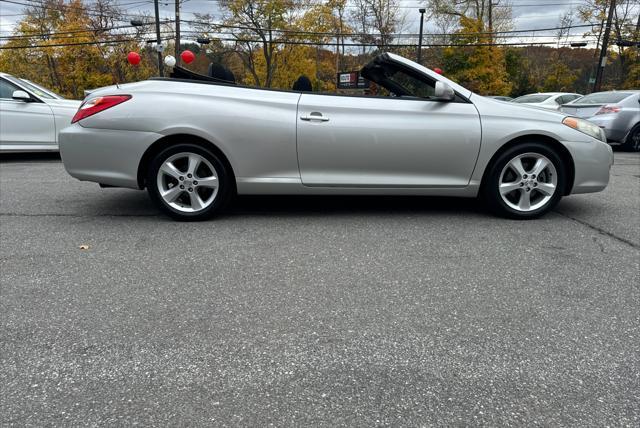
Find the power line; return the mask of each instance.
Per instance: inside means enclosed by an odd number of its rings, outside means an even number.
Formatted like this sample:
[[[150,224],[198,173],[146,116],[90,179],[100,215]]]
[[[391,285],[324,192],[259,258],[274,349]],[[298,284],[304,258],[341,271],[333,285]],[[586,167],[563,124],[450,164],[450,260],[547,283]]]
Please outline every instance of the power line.
[[[0,46],[0,50],[7,49],[30,49],[59,47],[106,44],[107,45],[140,41],[136,39],[120,39],[122,40],[100,41],[93,41],[66,43],[38,44],[26,46]],[[558,42],[516,42],[512,43],[472,43],[468,44],[452,43],[434,43],[426,44],[427,47],[477,47],[500,46],[529,46],[556,45]],[[344,43],[345,46],[356,47],[395,48],[409,47],[413,48],[417,45],[404,43],[392,44],[358,43]],[[272,42],[277,45],[327,46],[327,43],[318,42],[282,40]],[[241,43],[263,43],[263,41],[258,39],[235,38],[229,37],[221,38],[215,40],[230,42]],[[164,34],[173,34],[173,32],[161,31]],[[170,40],[174,37],[166,37],[161,40]],[[192,31],[187,31],[187,33],[192,33]],[[564,42],[563,45],[568,45]]]
[[[25,0],[33,3],[25,3],[12,0],[0,0],[0,2],[10,3],[27,7],[34,7],[52,11],[60,11],[60,7],[61,8],[73,10],[77,10],[85,13],[90,16],[96,17],[100,17],[105,16],[104,11],[97,10],[86,7],[86,8],[67,5],[61,4],[59,8],[57,7],[48,6],[40,2],[36,2],[35,0]],[[133,17],[139,16],[139,14],[133,14],[119,13],[119,15]],[[116,17],[111,16],[112,19]]]
[[[118,29],[133,28],[131,25],[121,25],[108,28],[63,31],[59,32],[39,33],[24,35],[0,36],[0,40],[10,41],[15,40],[27,40],[37,38],[61,39],[78,37],[89,36],[89,33],[102,33],[106,35],[112,35],[117,36],[123,34],[121,33],[110,34],[109,31]],[[557,35],[532,35],[528,34],[518,35],[512,34],[499,37],[505,39],[549,38],[557,39]],[[184,32],[198,35],[202,35],[202,32],[195,30],[184,30]],[[588,36],[576,36],[581,38],[584,40],[597,37],[596,35],[592,35]],[[218,32],[211,33],[212,34],[218,34],[223,36],[228,33]],[[149,30],[142,32],[147,34],[151,31]],[[274,42],[278,42],[281,39],[275,39]],[[329,44],[325,42],[324,45]]]
[[[68,30],[57,32],[34,33],[14,35],[10,36],[0,36],[0,40],[10,40],[35,38],[46,37],[58,38],[63,37],[67,37],[71,34],[94,33],[101,33],[114,30],[134,27],[130,24],[127,25],[120,25],[108,28],[84,29]],[[76,37],[75,35],[70,37]]]
[[[221,24],[217,24],[205,21],[191,20],[181,20],[181,22],[186,22],[191,24],[208,25],[212,27],[256,31],[268,31],[280,33],[300,34],[305,35],[321,36],[336,37],[336,32],[317,32],[298,30],[266,28],[236,25]],[[468,36],[489,35],[508,34],[564,30],[575,28],[580,28],[593,27],[595,24],[580,24],[582,25],[562,26],[549,28],[518,30],[492,31],[485,32],[463,33],[428,33],[422,34],[428,36]],[[410,37],[419,37],[419,33],[391,33],[384,36],[397,38]],[[369,37],[379,35],[368,33],[341,33],[341,36],[354,37]]]
[[[139,41],[135,39],[123,39],[125,40],[101,41],[93,41],[70,43],[44,44],[33,45],[27,46],[0,46],[0,50],[11,49],[35,49],[40,48],[63,47],[73,46],[92,45],[107,45],[134,42]]]
[[[500,35],[500,38],[546,38],[555,36],[542,34],[532,35],[521,33],[536,33],[548,31],[569,30],[575,28],[592,28],[598,24],[584,24],[546,28],[468,33],[425,33],[425,37],[478,37],[486,35]],[[279,34],[297,35],[301,37],[312,36],[335,37],[335,32],[319,32],[285,29],[270,29],[246,26],[221,24],[206,21],[192,20],[179,20],[182,22],[199,25],[209,26],[215,29],[231,29],[253,31],[269,31]],[[122,25],[101,29],[71,30],[62,32],[36,33],[7,36],[0,36],[0,40],[13,40],[26,39],[35,37],[70,38],[69,34],[97,33],[132,27],[131,25]],[[49,6],[35,0],[28,0],[31,4],[23,3],[13,0],[0,0],[10,3],[32,7],[40,7],[45,9],[60,10]],[[380,35],[373,33],[341,33],[341,36],[352,38],[376,37]],[[385,36],[401,39],[419,38],[419,34],[411,33],[394,33]],[[104,16],[102,12],[90,8],[74,7],[70,5],[64,5],[65,8],[81,10],[86,13],[93,12],[98,13],[98,16]],[[305,44],[303,41],[281,40],[275,40],[274,43]],[[374,43],[351,43],[344,46],[378,46]],[[149,0],[137,0],[125,4],[149,3]],[[242,42],[253,43],[260,43],[263,41],[247,39]],[[326,45],[326,42],[309,43],[315,45]],[[414,46],[406,44],[394,44],[393,46]],[[238,38],[228,39],[220,38],[220,40],[234,41]],[[446,45],[441,43],[442,46],[459,46],[459,44]],[[111,18],[121,21],[124,21],[112,15]],[[125,16],[140,16],[131,14],[121,14]],[[170,23],[175,21],[167,20],[163,23]],[[522,41],[511,45],[523,44]],[[544,42],[531,43],[538,45]],[[198,33],[194,31],[186,31],[190,33]],[[216,33],[225,34],[217,30]]]
[[[218,24],[206,21],[192,20],[181,20],[179,21],[191,24],[212,26],[210,27],[254,31],[269,31],[277,33],[290,34],[294,34],[304,36],[318,36],[335,37],[335,32],[316,32],[300,30],[265,28],[236,25]],[[497,31],[480,32],[470,33],[425,33],[424,36],[428,36],[441,37],[445,36],[452,37],[460,37],[488,35],[503,35],[500,37],[510,34],[550,31],[566,30],[574,28],[583,28],[592,27],[596,24],[585,24],[581,25],[562,26],[547,28],[517,30]],[[374,37],[378,34],[372,33],[341,33],[342,36],[354,38]],[[385,36],[397,38],[415,38],[420,36],[416,33],[393,33]],[[12,39],[24,36],[2,36],[0,39]],[[55,34],[53,33],[37,33],[33,32],[34,36],[38,35],[45,36]],[[26,5],[13,0],[0,0],[10,3]],[[32,5],[49,9],[48,6]],[[130,27],[129,25],[124,25],[119,28],[125,28]],[[176,22],[167,19],[165,23]],[[131,16],[139,16],[137,15],[128,15]],[[150,21],[149,25],[153,24]]]

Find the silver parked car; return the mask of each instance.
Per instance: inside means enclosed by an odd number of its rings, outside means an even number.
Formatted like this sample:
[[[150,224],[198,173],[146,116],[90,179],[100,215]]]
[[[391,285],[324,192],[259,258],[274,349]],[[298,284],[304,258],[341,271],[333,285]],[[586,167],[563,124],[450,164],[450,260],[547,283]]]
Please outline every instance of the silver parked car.
[[[428,69],[394,54],[382,54],[363,68],[361,75],[380,86],[389,96],[359,96],[271,90],[184,79],[160,78],[97,90],[85,100],[73,120],[74,124],[60,132],[61,155],[66,169],[74,177],[107,185],[146,189],[161,210],[179,220],[206,219],[219,211],[232,194],[260,194],[441,195],[467,197],[482,196],[497,213],[519,219],[535,218],[550,210],[563,195],[600,191],[607,186],[613,156],[603,131],[592,123],[552,111],[523,107],[482,97]]]
[[[558,110],[562,104],[565,104],[583,97],[579,94],[559,92],[548,92],[546,93],[539,93],[524,95],[516,98],[511,101],[515,103],[534,106],[544,108],[555,110]]]
[[[605,130],[608,142],[615,145],[621,145],[626,149],[632,151],[640,151],[640,90],[623,90],[593,93],[571,103],[562,106],[561,111],[574,116],[584,118],[596,124]]]
[[[58,131],[71,124],[71,120],[80,105],[80,101],[68,100],[28,80],[15,77],[5,73],[0,73],[0,152],[58,151]]]

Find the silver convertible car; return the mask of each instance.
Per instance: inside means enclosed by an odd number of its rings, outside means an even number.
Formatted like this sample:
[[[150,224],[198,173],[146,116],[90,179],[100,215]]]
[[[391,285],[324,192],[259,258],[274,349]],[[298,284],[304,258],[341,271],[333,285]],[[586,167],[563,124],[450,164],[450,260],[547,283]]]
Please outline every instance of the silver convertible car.
[[[360,73],[380,88],[376,96],[357,96],[262,89],[218,82],[175,78],[160,78],[96,90],[85,99],[69,127],[60,132],[60,148],[65,167],[73,177],[106,185],[148,190],[150,196],[165,213],[179,220],[207,219],[220,211],[233,194],[270,194],[431,195],[469,197],[481,196],[497,214],[524,220],[537,217],[551,210],[563,195],[601,191],[607,186],[613,155],[602,130],[590,122],[561,113],[492,100],[476,94],[434,72],[400,56],[386,52],[365,66]]]

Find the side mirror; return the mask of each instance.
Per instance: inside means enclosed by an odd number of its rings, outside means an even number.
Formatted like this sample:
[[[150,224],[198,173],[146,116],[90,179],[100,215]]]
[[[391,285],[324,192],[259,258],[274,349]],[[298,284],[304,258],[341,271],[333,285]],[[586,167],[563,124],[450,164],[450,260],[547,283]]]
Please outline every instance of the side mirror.
[[[26,92],[22,90],[17,90],[12,93],[12,99],[20,101],[29,102],[33,101],[32,97]]]
[[[435,84],[435,92],[434,94],[435,98],[446,101],[452,101],[455,97],[455,93],[453,89],[445,82],[437,81]]]

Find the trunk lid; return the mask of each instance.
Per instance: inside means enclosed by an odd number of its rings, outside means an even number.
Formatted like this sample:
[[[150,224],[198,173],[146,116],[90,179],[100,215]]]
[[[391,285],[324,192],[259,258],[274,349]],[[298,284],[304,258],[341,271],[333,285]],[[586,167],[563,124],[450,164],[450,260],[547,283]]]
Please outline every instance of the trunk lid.
[[[572,103],[568,104],[565,104],[560,107],[560,111],[569,115],[582,118],[592,117],[597,113],[604,104],[579,104]]]

